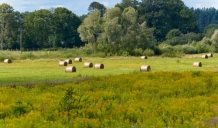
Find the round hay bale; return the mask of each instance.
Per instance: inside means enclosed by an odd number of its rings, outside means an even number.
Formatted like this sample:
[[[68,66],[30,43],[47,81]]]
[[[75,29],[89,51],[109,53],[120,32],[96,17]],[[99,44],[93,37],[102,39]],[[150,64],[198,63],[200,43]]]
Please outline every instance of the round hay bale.
[[[67,66],[67,62],[65,61],[59,61],[59,66]]]
[[[207,59],[209,57],[206,55],[202,55],[202,58]]]
[[[12,63],[12,60],[10,59],[6,59],[5,58],[4,63]]]
[[[94,65],[90,62],[85,62],[84,65],[85,68],[92,68],[93,66]]]
[[[213,54],[210,53],[206,55],[209,57],[213,57]]]
[[[194,62],[193,65],[193,67],[202,67],[202,63],[200,62]]]
[[[146,56],[142,56],[139,58],[144,59],[148,59],[148,57]]]
[[[146,72],[151,71],[151,67],[148,65],[143,65],[140,67],[140,71],[143,71],[141,72],[145,71]]]
[[[78,57],[74,59],[76,63],[77,62],[82,62],[82,58]]]
[[[68,64],[72,64],[72,60],[71,59],[67,59],[65,60]]]
[[[76,67],[74,66],[67,66],[65,70],[65,72],[76,72]]]
[[[94,69],[104,69],[104,65],[99,63],[98,63],[94,65]]]

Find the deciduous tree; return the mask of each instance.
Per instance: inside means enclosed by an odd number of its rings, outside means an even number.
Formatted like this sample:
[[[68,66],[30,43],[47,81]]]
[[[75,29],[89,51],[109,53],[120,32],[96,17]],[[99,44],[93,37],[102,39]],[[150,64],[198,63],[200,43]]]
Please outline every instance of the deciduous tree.
[[[89,5],[88,9],[90,12],[94,11],[96,9],[100,11],[102,17],[106,11],[107,8],[102,4],[98,2],[93,2]]]
[[[7,4],[3,3],[4,4],[0,5],[0,21],[1,33],[0,37],[1,41],[1,49],[3,49],[5,44],[4,43],[7,38],[7,37],[10,33],[10,29],[11,29],[13,24],[12,23],[14,22],[9,20],[13,20],[13,15],[12,15],[14,10],[13,7]]]
[[[82,42],[81,41],[79,38],[79,33],[78,35],[77,29],[81,23],[81,21],[77,15],[76,15],[71,11],[66,8],[61,7],[55,8],[53,15],[52,26],[54,27],[52,28],[55,33],[56,38],[56,42],[57,46],[58,44],[59,46],[62,41],[64,47],[67,47],[80,46]]]
[[[92,44],[93,53],[95,51],[94,48],[94,44],[96,41],[96,37],[99,32],[101,32],[100,25],[100,19],[101,21],[100,15],[100,11],[95,9],[95,10],[88,14],[88,15],[84,20],[82,24],[80,25],[78,29],[79,35],[82,41],[84,41]]]

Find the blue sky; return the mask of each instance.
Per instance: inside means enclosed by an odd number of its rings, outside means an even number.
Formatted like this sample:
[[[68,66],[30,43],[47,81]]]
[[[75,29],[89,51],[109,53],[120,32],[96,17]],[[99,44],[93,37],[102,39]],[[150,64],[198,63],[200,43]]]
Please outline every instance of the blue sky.
[[[119,3],[123,0],[0,0],[0,4],[5,3],[6,3],[10,5],[14,8],[15,11],[23,12],[28,11],[30,12],[41,9],[48,9],[52,7],[64,7],[70,10],[74,13],[79,16],[83,14],[87,14],[88,10],[87,10],[89,5],[94,1],[98,2],[105,5],[106,7],[111,8],[117,3]],[[214,7],[218,9],[218,0],[183,0],[186,6],[191,7],[198,8],[200,8],[207,7],[205,8]]]

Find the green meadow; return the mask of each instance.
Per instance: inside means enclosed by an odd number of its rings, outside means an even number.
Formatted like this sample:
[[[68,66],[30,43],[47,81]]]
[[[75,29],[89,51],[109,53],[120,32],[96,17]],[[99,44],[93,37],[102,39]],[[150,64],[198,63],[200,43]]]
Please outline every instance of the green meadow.
[[[120,57],[116,56],[110,57],[104,57],[80,56],[83,62],[74,62],[68,65],[76,67],[76,72],[70,73],[65,72],[66,66],[58,66],[60,60],[73,59],[79,55],[67,54],[63,54],[59,56],[60,52],[53,53],[41,52],[26,53],[13,52],[3,55],[13,59],[11,63],[0,63],[0,128],[30,128],[34,127],[39,128],[131,128],[206,128],[214,128],[218,127],[218,72],[217,64],[218,58],[215,53],[213,57],[206,59],[202,59],[200,54],[196,55],[187,55],[183,57],[175,58],[165,58],[157,56],[148,57],[148,59],[142,59],[139,57]],[[84,68],[84,62],[100,63],[104,64],[104,69]],[[151,72],[140,72],[140,65],[151,65]],[[193,62],[202,62],[202,67],[193,67]]]
[[[81,56],[83,62],[74,62],[74,59],[77,56],[72,53],[72,55],[58,52],[54,53],[40,52],[29,52],[20,54],[19,52],[13,52],[8,55],[9,58],[12,58],[12,63],[9,64],[3,63],[3,58],[0,64],[0,85],[31,85],[40,83],[53,84],[71,82],[80,79],[94,76],[105,75],[112,75],[127,74],[133,72],[139,72],[142,65],[150,65],[151,69],[151,72],[164,71],[217,71],[218,69],[218,58],[215,54],[213,58],[202,59],[200,54],[196,55],[189,55],[182,57],[178,58],[148,57],[148,59],[142,59],[139,57],[103,57],[87,57]],[[76,66],[76,72],[72,73],[65,73],[66,66],[59,66],[59,61],[66,59],[71,59],[73,62],[72,64],[68,64],[68,66]],[[104,64],[104,69],[99,70],[92,68],[84,68],[84,62],[91,62],[94,66],[96,63],[100,63]],[[193,62],[202,62],[202,67],[193,67]],[[23,56],[26,57],[25,59],[22,59],[22,55]]]

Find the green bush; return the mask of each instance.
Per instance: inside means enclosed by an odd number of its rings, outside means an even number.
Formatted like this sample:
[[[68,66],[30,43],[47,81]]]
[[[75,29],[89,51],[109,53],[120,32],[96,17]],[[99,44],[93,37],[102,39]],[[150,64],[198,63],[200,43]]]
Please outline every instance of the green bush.
[[[183,53],[188,54],[196,54],[197,52],[197,50],[194,46],[190,45],[183,45],[182,47]]]
[[[196,47],[198,53],[205,53],[209,51],[210,45],[202,43],[198,43],[195,47]]]
[[[87,44],[83,47],[81,47],[82,51],[88,55],[89,55],[93,53],[93,50],[91,44],[89,44],[91,43]]]
[[[143,51],[142,48],[137,48],[133,49],[133,51],[131,53],[131,55],[135,56],[139,56],[143,55]]]
[[[182,50],[180,46],[168,46],[161,49],[161,56],[164,57],[181,57],[185,54],[182,52]]]
[[[145,49],[143,53],[145,55],[149,56],[153,56],[154,54],[154,50],[150,49]]]

